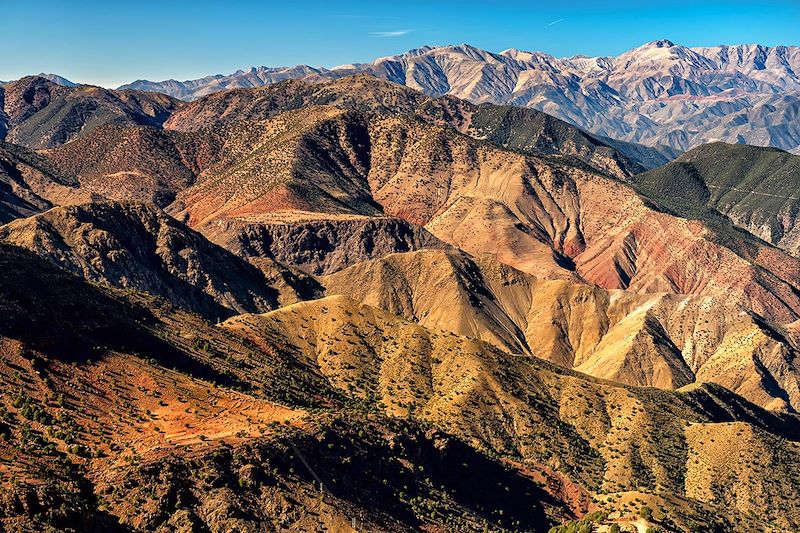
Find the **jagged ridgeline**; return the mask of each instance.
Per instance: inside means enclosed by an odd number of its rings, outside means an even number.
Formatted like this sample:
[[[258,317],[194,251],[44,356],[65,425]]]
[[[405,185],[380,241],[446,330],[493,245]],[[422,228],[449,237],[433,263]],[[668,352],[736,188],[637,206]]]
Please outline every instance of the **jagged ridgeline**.
[[[735,45],[689,48],[664,39],[653,41],[614,57],[555,57],[545,53],[511,48],[496,54],[467,44],[451,46],[427,46],[367,63],[344,65],[330,69],[301,66],[286,68],[261,67],[182,82],[172,80],[165,82],[136,81],[121,88],[165,93],[184,100],[195,100],[226,89],[270,85],[288,79],[302,79],[313,83],[362,73],[406,85],[431,96],[452,95],[478,104],[489,103],[538,109],[601,136],[651,146],[662,156],[641,154],[655,167],[679,152],[713,141],[771,146],[796,151],[799,143],[795,121],[800,83],[800,47],[792,46]],[[615,143],[617,147],[637,154],[637,146]]]

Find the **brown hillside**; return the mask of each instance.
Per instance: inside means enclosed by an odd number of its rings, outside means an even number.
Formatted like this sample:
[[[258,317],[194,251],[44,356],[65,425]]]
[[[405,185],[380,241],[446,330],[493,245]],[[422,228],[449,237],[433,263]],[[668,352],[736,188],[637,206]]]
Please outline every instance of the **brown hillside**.
[[[47,209],[56,204],[69,204],[89,201],[93,198],[92,194],[79,188],[78,181],[69,175],[61,173],[47,160],[30,151],[16,145],[0,142],[0,223],[4,223],[19,217],[29,216]]]
[[[434,124],[444,124],[475,137],[533,155],[558,154],[571,157],[617,177],[625,177],[642,172],[645,168],[601,140],[569,124],[537,110],[489,105],[479,106],[451,96],[432,98],[407,87],[365,75],[355,75],[321,83],[290,80],[255,89],[237,89],[215,93],[189,103],[174,113],[165,124],[165,128],[183,131],[196,131],[211,129],[241,121],[263,120],[286,111],[318,105],[334,106],[355,111],[410,115]]]
[[[64,174],[77,177],[82,188],[109,200],[149,202],[164,207],[174,200],[176,194],[194,183],[199,172],[218,151],[213,136],[198,137],[177,135],[150,127],[122,127],[115,125],[104,125],[66,145],[44,152],[45,157]]]
[[[783,512],[759,514],[776,506],[775,502],[762,506],[769,491],[783,499],[791,489],[780,481],[784,475],[766,468],[766,464],[785,465],[787,477],[797,476],[790,458],[796,451],[796,443],[776,441],[762,425],[770,416],[718,386],[703,386],[679,393],[624,387],[560,370],[534,358],[514,356],[446,332],[430,330],[339,296],[301,303],[260,316],[245,315],[227,320],[224,326],[265,348],[279,341],[292,354],[339,389],[379,403],[392,415],[424,420],[542,474],[552,467],[590,490],[605,494],[629,491],[673,493],[699,504],[724,505],[718,517],[729,511],[746,517],[739,527],[778,529],[792,526],[778,524],[792,513],[791,497],[781,500]],[[731,469],[716,479],[706,476],[704,466],[729,451],[726,444],[714,444],[730,432],[731,422],[746,416],[748,423],[733,426],[733,433],[749,433],[755,454],[751,456],[747,446],[735,446],[736,453],[727,456]],[[766,458],[758,451],[774,443],[775,459]],[[615,509],[615,497],[599,499]],[[668,515],[660,519],[668,524],[679,519]],[[738,461],[749,475],[739,476]]]
[[[437,238],[478,257],[487,256],[541,278],[581,279],[608,289],[624,289],[641,293],[664,292],[712,296],[727,305],[740,305],[770,319],[788,323],[800,317],[800,263],[779,250],[729,228],[683,219],[662,211],[621,182],[590,171],[545,158],[530,157],[461,135],[449,128],[397,116],[361,114],[323,107],[282,114],[264,123],[237,126],[238,150],[229,139],[227,152],[242,162],[232,166],[225,159],[208,169],[195,185],[180,193],[171,211],[202,232],[210,232],[216,242],[234,242],[237,237],[220,235],[219,228],[234,227],[227,220],[253,220],[278,212],[285,221],[316,211],[317,218],[391,215],[422,226]]]
[[[104,124],[160,126],[176,110],[182,106],[182,102],[162,94],[133,91],[115,91],[88,85],[73,87],[62,86],[40,77],[26,77],[0,87],[0,103],[6,119],[6,131],[0,131],[3,135],[3,140],[35,149],[51,148],[68,142]]]
[[[346,529],[355,517],[358,527],[372,531],[543,531],[552,524],[600,507],[623,519],[639,519],[640,507],[623,505],[634,491],[645,501],[668,502],[652,518],[669,527],[776,531],[798,527],[795,455],[796,421],[763,411],[715,385],[677,393],[631,388],[588,378],[528,357],[515,357],[480,342],[420,326],[340,297],[297,304],[263,315],[242,315],[216,327],[149,297],[94,287],[51,266],[29,252],[0,245],[0,265],[8,275],[0,279],[0,378],[9,394],[2,396],[1,520],[5,528],[42,530],[205,528]],[[712,480],[706,473],[724,455],[732,469]],[[737,435],[734,449],[721,439]],[[324,495],[318,493],[316,476],[323,481]]]
[[[712,297],[665,294],[639,294],[618,290],[609,290],[561,280],[542,280],[487,259],[475,261],[461,253],[429,250],[391,255],[378,260],[361,263],[321,279],[329,294],[342,294],[399,315],[427,327],[447,330],[464,336],[482,339],[510,353],[533,355],[591,375],[633,385],[678,388],[696,381],[718,383],[765,407],[775,409],[800,407],[800,371],[794,364],[798,350],[794,334],[736,307],[727,306]]]

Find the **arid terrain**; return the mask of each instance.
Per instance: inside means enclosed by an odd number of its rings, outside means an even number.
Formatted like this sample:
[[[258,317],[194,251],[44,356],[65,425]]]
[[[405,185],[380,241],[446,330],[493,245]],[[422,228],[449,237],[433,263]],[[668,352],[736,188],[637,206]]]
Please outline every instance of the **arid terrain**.
[[[11,531],[328,531],[779,532],[800,530],[800,348],[800,156],[775,148],[689,139],[673,144],[687,153],[640,141],[642,133],[613,136],[609,124],[587,125],[509,93],[505,99],[482,98],[479,85],[451,82],[449,91],[392,80],[386,62],[413,64],[467,54],[474,63],[534,62],[522,51],[490,56],[458,47],[418,50],[416,55],[324,72],[299,68],[283,80],[265,78],[253,87],[136,83],[126,91],[68,84],[64,78],[31,76],[0,85],[0,409],[0,529]],[[718,49],[692,50],[661,42],[636,51],[658,63],[667,50],[714,71],[716,84],[729,66]],[[634,93],[645,84],[640,69],[621,74],[622,55],[603,70],[605,83]],[[765,95],[781,74],[748,71]],[[570,68],[587,72],[589,58],[571,61]],[[651,97],[643,97],[625,113],[641,112]]]

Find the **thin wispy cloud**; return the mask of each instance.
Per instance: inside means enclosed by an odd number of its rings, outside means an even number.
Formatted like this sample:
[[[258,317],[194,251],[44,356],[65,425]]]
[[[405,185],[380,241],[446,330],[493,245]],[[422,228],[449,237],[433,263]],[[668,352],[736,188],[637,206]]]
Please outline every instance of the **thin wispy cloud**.
[[[546,25],[549,27],[549,26],[553,26],[560,23],[565,21],[565,19],[561,18],[563,19],[558,19],[553,21]]]
[[[399,20],[402,18],[395,16],[383,16],[373,15],[351,14],[340,14],[334,16],[338,18],[349,19],[376,20]]]
[[[370,35],[374,37],[386,38],[391,37],[398,37],[406,35],[413,30],[394,30],[392,31],[383,31],[371,32]]]

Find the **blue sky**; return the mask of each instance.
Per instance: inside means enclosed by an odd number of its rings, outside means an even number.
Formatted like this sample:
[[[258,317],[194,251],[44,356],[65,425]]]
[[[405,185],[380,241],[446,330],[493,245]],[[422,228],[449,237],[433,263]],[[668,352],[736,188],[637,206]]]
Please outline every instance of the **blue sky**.
[[[304,63],[319,67],[368,60],[427,44],[457,44],[465,42],[492,51],[514,48],[543,51],[559,56],[579,54],[612,56],[648,41],[664,38],[689,46],[748,43],[800,45],[800,0],[726,1],[605,1],[561,0],[520,2],[476,0],[444,1],[306,1],[262,2],[239,0],[178,2],[167,0],[88,1],[78,0],[0,0],[0,80],[14,79],[30,73],[55,72],[76,81],[114,86],[140,78],[159,80],[168,78],[187,79],[259,65],[277,66]]]

